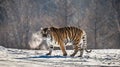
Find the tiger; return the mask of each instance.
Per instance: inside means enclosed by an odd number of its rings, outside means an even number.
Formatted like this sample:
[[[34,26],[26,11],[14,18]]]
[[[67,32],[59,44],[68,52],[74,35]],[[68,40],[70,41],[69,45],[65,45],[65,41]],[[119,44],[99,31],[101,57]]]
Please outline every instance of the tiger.
[[[63,56],[67,56],[66,47],[64,47],[68,44],[66,43],[72,43],[73,49],[74,50],[72,54],[70,56],[74,57],[77,53],[79,51],[80,51],[80,55],[77,57],[82,57],[84,49],[87,53],[89,53],[93,50],[90,49],[89,51],[87,48],[87,36],[85,31],[76,27],[64,27],[58,28],[54,27],[50,27],[48,28],[41,28],[41,32],[43,39],[45,39],[49,47],[49,52],[45,55],[51,55],[52,51],[56,45],[57,46],[60,47],[61,51],[62,49]]]

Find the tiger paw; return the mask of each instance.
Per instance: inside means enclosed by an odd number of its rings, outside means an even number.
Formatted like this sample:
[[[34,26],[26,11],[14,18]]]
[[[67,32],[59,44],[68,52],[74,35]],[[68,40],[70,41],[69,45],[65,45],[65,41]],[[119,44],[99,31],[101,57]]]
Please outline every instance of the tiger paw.
[[[63,54],[63,56],[67,56],[67,54]]]
[[[74,57],[74,54],[69,55],[72,57]]]
[[[74,55],[69,55],[72,57],[74,57]]]
[[[80,57],[82,57],[82,55],[77,56]]]
[[[51,53],[47,53],[46,55],[51,55]]]

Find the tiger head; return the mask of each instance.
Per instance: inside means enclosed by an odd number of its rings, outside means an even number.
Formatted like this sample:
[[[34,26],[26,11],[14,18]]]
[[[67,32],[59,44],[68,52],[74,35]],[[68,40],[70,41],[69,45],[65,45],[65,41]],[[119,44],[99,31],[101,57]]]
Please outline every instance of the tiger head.
[[[45,39],[49,37],[50,35],[50,28],[41,28],[41,33],[43,38]]]

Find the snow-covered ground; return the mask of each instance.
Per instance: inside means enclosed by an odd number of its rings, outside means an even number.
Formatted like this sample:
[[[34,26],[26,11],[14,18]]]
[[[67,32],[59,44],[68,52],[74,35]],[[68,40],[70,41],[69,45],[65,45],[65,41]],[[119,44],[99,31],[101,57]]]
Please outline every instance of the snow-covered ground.
[[[67,56],[67,57],[62,56],[62,52],[59,50],[54,50],[51,56],[46,56],[45,54],[49,51],[45,50],[29,50],[15,49],[5,48],[0,46],[0,67],[93,67],[110,66],[120,66],[120,49],[98,49],[92,50],[92,52],[91,53],[87,53],[85,52],[83,56],[84,57],[77,57],[77,55],[74,57]],[[73,51],[71,50],[67,50],[67,53],[70,55]]]

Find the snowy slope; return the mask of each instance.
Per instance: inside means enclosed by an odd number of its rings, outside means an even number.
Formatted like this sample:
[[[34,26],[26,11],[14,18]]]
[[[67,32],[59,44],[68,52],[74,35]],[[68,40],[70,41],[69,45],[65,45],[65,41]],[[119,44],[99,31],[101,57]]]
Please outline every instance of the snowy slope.
[[[67,57],[62,56],[62,52],[59,50],[54,50],[51,56],[46,56],[45,53],[49,52],[46,50],[25,50],[17,49],[13,49],[7,48],[9,49],[0,46],[0,67],[92,67],[109,66],[120,66],[120,49],[100,49],[94,50],[90,53],[86,53],[85,51],[83,58],[82,56],[81,58],[76,56],[74,57],[67,56]],[[71,50],[67,50],[68,54],[70,55],[73,51]]]

